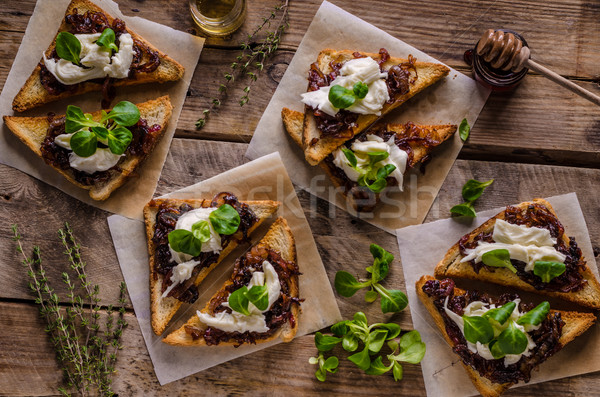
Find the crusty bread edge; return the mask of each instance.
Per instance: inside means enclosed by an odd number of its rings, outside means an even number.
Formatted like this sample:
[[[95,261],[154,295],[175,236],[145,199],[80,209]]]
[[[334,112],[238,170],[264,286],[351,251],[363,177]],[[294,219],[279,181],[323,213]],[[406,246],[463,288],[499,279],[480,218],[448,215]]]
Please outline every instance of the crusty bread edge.
[[[582,260],[586,264],[582,273],[587,282],[586,286],[580,291],[567,293],[538,290],[522,280],[508,269],[498,268],[492,272],[482,267],[477,274],[469,263],[460,263],[461,256],[458,241],[450,249],[436,266],[434,273],[437,278],[454,277],[486,281],[496,284],[512,287],[531,292],[540,293],[548,296],[557,297],[587,307],[600,309],[600,284],[590,269],[582,255]],[[491,230],[497,219],[504,219],[504,210],[482,224],[470,233],[470,240],[482,232]],[[537,198],[529,202],[523,202],[515,206],[523,210],[530,204],[540,204],[546,207],[554,216],[558,217],[550,203],[546,200]],[[567,247],[570,245],[566,230],[562,237]],[[596,299],[585,299],[588,294]]]
[[[596,316],[590,313],[572,312],[552,310],[550,312],[559,312],[565,323],[559,342],[563,347],[590,328],[596,320]],[[487,397],[498,397],[509,388],[515,383],[506,383],[502,384],[494,383],[488,379],[479,375],[478,371],[468,365],[464,364],[461,359],[461,363],[466,370],[469,377],[482,396]],[[445,324],[442,317],[433,303],[433,300],[421,289],[426,281],[435,279],[432,276],[424,275],[417,281],[415,286],[417,295],[432,317],[435,323],[445,340],[452,349],[453,345],[452,341],[445,330]],[[467,292],[459,288],[455,287],[455,295],[462,295]]]
[[[295,240],[291,230],[284,218],[279,217],[273,224],[265,236],[259,241],[258,245],[262,245],[275,250],[279,252],[284,260],[291,261],[296,261],[297,257],[295,245]],[[164,343],[177,346],[205,346],[206,342],[202,337],[194,341],[187,333],[184,327],[189,326],[201,327],[203,325],[195,313],[183,326],[173,332],[163,339]],[[298,305],[292,305],[291,309],[294,320],[294,328],[287,323],[268,338],[256,340],[256,343],[264,343],[275,339],[279,337],[284,342],[289,342],[295,337],[298,326],[298,319],[300,310]],[[299,297],[299,289],[298,276],[296,275],[290,279],[290,294],[295,297]],[[231,340],[230,341],[220,342],[218,346],[226,346],[237,345],[237,341]],[[284,236],[284,241],[279,241],[275,234],[280,234]],[[231,284],[231,280],[228,280],[219,290],[219,291]],[[210,299],[202,311],[207,313],[210,302]]]

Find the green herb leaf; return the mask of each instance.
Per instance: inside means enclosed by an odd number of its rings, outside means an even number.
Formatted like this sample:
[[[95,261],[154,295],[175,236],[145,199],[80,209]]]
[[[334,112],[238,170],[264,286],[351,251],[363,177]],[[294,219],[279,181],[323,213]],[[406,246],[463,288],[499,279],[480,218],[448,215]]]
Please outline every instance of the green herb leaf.
[[[344,297],[351,297],[359,290],[370,285],[370,282],[359,283],[356,278],[349,273],[345,271],[339,271],[336,273],[334,285],[336,290],[338,294]]]
[[[356,351],[358,347],[358,339],[352,334],[347,334],[343,336],[342,341],[342,346],[344,350],[351,352]]]
[[[474,201],[480,197],[485,189],[495,181],[493,179],[485,182],[481,182],[473,179],[469,179],[464,185],[462,189],[462,195],[465,200],[466,201],[470,202]]]
[[[267,310],[268,306],[268,290],[266,285],[258,286],[260,285],[255,285],[250,288],[246,294],[246,296],[248,299],[258,310],[263,311]]]
[[[55,46],[56,52],[59,57],[63,59],[71,62],[77,65],[81,64],[80,63],[81,44],[79,40],[72,33],[66,32],[61,32],[57,35]]]
[[[339,85],[333,85],[329,91],[328,98],[332,105],[336,108],[341,109],[345,109],[351,106],[355,102],[356,98],[353,91],[345,88]]]
[[[324,382],[325,382],[326,378],[326,375],[324,371],[320,368],[315,372],[315,376],[319,381]]]
[[[482,255],[482,261],[485,265],[495,267],[502,267],[507,268],[514,273],[518,273],[516,269],[512,264],[510,258],[510,252],[506,249],[496,249],[487,252]]]
[[[353,317],[353,322],[360,326],[360,327],[367,328],[368,326],[368,322],[366,316],[363,312],[356,312]]]
[[[365,371],[366,374],[371,375],[381,375],[387,372],[391,369],[393,364],[388,367],[386,367],[383,363],[382,358],[383,357],[379,356],[377,358],[370,363],[370,367]]]
[[[403,369],[401,365],[396,361],[394,361],[393,366],[393,373],[394,379],[395,381],[399,381],[402,380],[403,376]]]
[[[479,316],[467,316],[463,315],[462,317],[464,322],[464,334],[466,340],[472,343],[481,342],[479,343],[485,344],[489,343],[494,337],[494,332],[493,328],[487,319],[483,317]]]
[[[223,204],[216,210],[210,213],[209,219],[214,230],[219,234],[226,235],[230,235],[235,233],[238,229],[241,221],[239,213],[229,204]]]
[[[511,321],[508,327],[498,336],[497,340],[497,344],[499,348],[503,353],[508,354],[520,354],[524,352],[527,348],[528,342],[526,335],[520,330],[516,327],[515,323]]]
[[[102,121],[106,121],[108,119],[112,120],[119,125],[127,127],[135,125],[140,119],[140,114],[139,110],[136,105],[130,102],[126,101],[122,101],[115,105],[112,110],[108,113]]]
[[[99,139],[104,141],[108,141],[109,130],[106,128],[102,126],[96,126],[90,128],[92,132],[94,132]]]
[[[483,314],[483,317],[487,318],[491,318],[498,322],[502,326],[510,317],[514,310],[516,306],[516,302],[509,302],[498,308],[492,309]]]
[[[518,319],[517,324],[522,325],[539,325],[547,316],[550,310],[550,305],[548,301],[544,301]]]
[[[367,341],[367,345],[369,350],[374,353],[378,353],[387,339],[388,331],[384,329],[377,329],[377,330],[370,332]]]
[[[385,329],[389,332],[388,333],[386,340],[389,340],[397,337],[401,332],[401,328],[398,324],[392,323],[381,323],[376,325],[378,326],[376,327]]]
[[[356,168],[357,164],[357,159],[353,151],[343,146],[342,145],[341,149],[348,161],[350,165],[354,168]]]
[[[69,134],[74,133],[78,131],[87,127],[102,127],[104,126],[100,123],[93,121],[91,114],[84,114],[80,108],[76,106],[70,105],[67,108],[65,126],[65,132]]]
[[[387,275],[389,271],[389,264],[393,261],[394,257],[393,255],[381,247],[375,244],[370,244],[370,251],[374,259],[373,267],[372,265],[370,272],[372,274],[372,278],[373,282],[378,282],[384,279]]]
[[[338,364],[339,366],[339,361],[337,357],[333,356],[332,356],[325,360],[325,361],[322,368],[331,373],[333,373],[337,372]]]
[[[386,151],[377,151],[375,152],[368,152],[367,155],[372,166],[373,165],[384,160],[389,157],[389,153]]]
[[[377,292],[373,290],[370,290],[365,293],[365,300],[367,303],[371,303],[375,301],[378,297],[379,296]]]
[[[467,140],[470,131],[470,127],[466,118],[464,118],[459,126],[459,135],[463,142]]]
[[[500,349],[500,345],[498,345],[497,340],[493,340],[489,345],[489,348],[492,355],[495,359],[499,359],[504,357],[505,353]]]
[[[202,242],[194,237],[194,235],[190,231],[182,229],[177,229],[172,231],[168,235],[168,239],[170,247],[175,251],[184,253],[190,255],[194,257],[199,255],[201,252]]]
[[[316,332],[315,337],[315,344],[318,350],[323,352],[332,350],[342,339],[337,337],[332,336],[324,335],[320,332]]]
[[[109,51],[113,49],[116,53],[119,50],[115,43],[116,38],[115,33],[111,28],[106,28],[101,34],[96,43],[99,46]]]
[[[74,153],[81,157],[87,157],[91,156],[96,152],[97,146],[97,139],[95,133],[89,130],[84,129],[72,135],[70,142],[70,146]]]
[[[231,309],[242,314],[247,315],[251,315],[248,309],[249,301],[247,295],[248,290],[246,286],[244,286],[234,291],[229,295],[228,302]]]
[[[122,155],[126,151],[132,140],[133,136],[131,132],[126,127],[118,126],[112,130],[108,130],[108,146],[111,152],[118,155]]]
[[[476,217],[476,213],[470,203],[465,203],[457,205],[456,205],[451,208],[450,211],[453,214],[460,215],[458,216]]]
[[[380,179],[384,179],[388,177],[396,168],[396,166],[392,164],[386,164],[385,166],[378,169],[377,172],[377,178]]]
[[[422,342],[420,334],[416,329],[407,333],[401,337],[399,345],[400,349],[400,353],[397,355],[391,355],[387,357],[391,360],[410,363],[412,364],[416,364],[420,363],[424,356],[426,351],[426,347],[424,342]]]
[[[365,186],[375,193],[379,193],[384,189],[387,187],[387,181],[384,179],[378,179],[374,181],[376,182],[370,183],[372,184],[366,183]]]
[[[565,272],[566,268],[565,264],[560,262],[548,261],[536,261],[534,264],[534,268],[533,273],[537,276],[541,278],[543,283],[548,283],[554,278],[559,276]]]
[[[359,99],[364,99],[366,96],[369,90],[368,85],[362,82],[359,81],[353,85],[353,92],[355,96]]]
[[[408,304],[408,298],[402,291],[398,290],[388,290],[379,284],[377,283],[373,285],[381,297],[381,308],[383,313],[395,312],[399,312],[403,310]]]
[[[354,363],[358,367],[364,371],[365,371],[370,367],[371,363],[368,346],[367,348],[366,346],[362,351],[354,354],[348,357],[348,359]]]
[[[192,225],[191,229],[192,235],[203,243],[209,241],[210,237],[210,228],[208,222],[203,220],[200,220]]]
[[[331,326],[331,330],[335,335],[340,336],[346,335],[348,333],[349,329],[347,323],[350,321],[345,320],[337,323]]]

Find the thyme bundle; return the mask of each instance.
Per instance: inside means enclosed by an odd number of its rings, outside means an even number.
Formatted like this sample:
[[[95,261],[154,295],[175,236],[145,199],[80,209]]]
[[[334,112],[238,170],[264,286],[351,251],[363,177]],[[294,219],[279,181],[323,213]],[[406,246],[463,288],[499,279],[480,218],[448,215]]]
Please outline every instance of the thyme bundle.
[[[32,255],[28,256],[23,250],[22,239],[16,225],[12,225],[13,239],[17,244],[16,250],[23,256],[23,264],[27,269],[27,273],[30,280],[29,286],[35,297],[35,302],[39,307],[40,313],[47,323],[45,330],[49,335],[56,352],[56,356],[64,375],[66,386],[58,389],[61,394],[68,396],[76,390],[82,396],[91,395],[112,396],[111,376],[115,371],[114,367],[117,357],[117,352],[123,348],[120,342],[123,330],[128,325],[124,318],[126,298],[126,287],[123,281],[120,286],[119,307],[116,311],[111,305],[105,308],[106,318],[101,326],[101,308],[99,293],[100,289],[98,285],[92,285],[88,280],[86,272],[86,263],[82,260],[80,248],[68,223],[65,223],[65,229],[60,229],[58,233],[68,259],[69,266],[76,277],[76,281],[72,281],[71,276],[66,272],[62,272],[62,280],[67,286],[69,304],[63,307],[49,282],[43,265],[39,246],[34,246]]]
[[[264,68],[265,62],[278,48],[283,34],[289,26],[288,22],[289,8],[289,0],[284,0],[277,6],[276,6],[269,16],[264,18],[262,22],[252,33],[248,35],[247,40],[241,44],[241,52],[231,64],[229,69],[223,76],[225,81],[219,85],[218,91],[216,96],[212,98],[209,107],[203,111],[202,116],[196,123],[197,128],[202,128],[206,123],[210,114],[218,109],[223,101],[227,96],[227,92],[230,85],[245,75],[249,78],[249,82],[243,90],[243,94],[239,100],[240,106],[243,106],[249,102],[250,98],[251,85],[258,80],[258,75]],[[262,42],[256,45],[252,45],[252,42],[258,34],[265,29],[267,29],[266,37]],[[276,19],[278,15],[280,16],[274,28],[270,29],[272,24]]]

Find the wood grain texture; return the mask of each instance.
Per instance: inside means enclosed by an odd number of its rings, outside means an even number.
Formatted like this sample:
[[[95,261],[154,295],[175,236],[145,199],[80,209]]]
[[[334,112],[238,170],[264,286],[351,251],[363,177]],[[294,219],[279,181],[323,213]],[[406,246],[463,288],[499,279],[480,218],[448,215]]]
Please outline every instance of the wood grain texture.
[[[600,26],[596,23],[600,16],[600,6],[595,2],[560,0],[547,1],[542,5],[534,0],[522,1],[510,0],[499,2],[464,2],[427,0],[416,3],[409,0],[391,0],[384,3],[374,0],[353,1],[343,0],[331,0],[334,4],[451,65],[461,65],[463,52],[474,45],[485,30],[491,28],[510,28],[524,35],[532,49],[533,58],[560,74],[594,79],[600,78],[596,57],[600,44],[599,40]],[[161,23],[183,31],[196,31],[185,1],[169,1],[117,0],[124,15],[137,16]],[[322,0],[291,0],[290,5],[290,27],[282,43],[283,48],[295,49],[299,44]],[[242,28],[229,39],[210,38],[206,41],[208,46],[232,47],[246,38],[279,1],[275,0],[250,0],[248,10],[248,16]],[[7,2],[0,11],[0,30],[7,31],[24,32],[29,18],[34,8],[35,0],[24,0],[19,2]]]

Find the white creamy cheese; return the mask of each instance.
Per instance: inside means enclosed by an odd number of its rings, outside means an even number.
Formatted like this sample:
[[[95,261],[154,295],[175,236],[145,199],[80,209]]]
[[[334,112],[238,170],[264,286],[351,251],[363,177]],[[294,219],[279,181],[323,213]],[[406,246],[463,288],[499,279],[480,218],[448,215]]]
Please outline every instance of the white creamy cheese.
[[[165,298],[171,291],[175,287],[179,284],[189,279],[192,275],[193,269],[201,262],[193,260],[187,261],[179,264],[173,268],[172,275],[170,279],[172,283],[162,294],[162,298]]]
[[[398,181],[398,185],[401,191],[402,189],[404,173],[407,167],[408,155],[406,151],[400,149],[395,143],[393,135],[387,142],[377,135],[369,134],[364,142],[356,141],[351,145],[351,149],[354,153],[357,159],[357,167],[362,170],[369,162],[368,152],[388,152],[390,156],[378,163],[380,167],[390,164],[394,165],[396,168],[389,176],[393,177]],[[345,155],[341,149],[337,149],[333,154],[333,161],[336,166],[344,171],[350,180],[357,182],[361,174],[351,167],[349,162]]]
[[[516,328],[523,332],[527,336],[528,344],[526,350],[520,354],[507,354],[504,358],[504,365],[507,366],[518,362],[522,356],[530,357],[531,350],[535,348],[535,343],[528,333],[539,328],[541,325],[534,326],[532,325],[523,326],[515,323],[524,313],[519,312],[519,307],[520,299],[514,299],[516,306],[508,320],[502,325],[494,321],[494,336],[497,337],[508,327],[512,320],[515,324]],[[479,301],[475,301],[464,307],[464,316],[482,316],[489,310],[496,308],[495,304],[489,304]],[[470,351],[479,355],[486,360],[495,360],[489,348],[489,345],[478,342],[476,344],[467,341],[467,345]],[[464,322],[462,317],[455,313],[447,307],[449,298],[447,296],[444,305],[444,309],[449,318],[458,326],[464,336]]]
[[[209,214],[218,209],[214,207],[209,208],[200,208],[189,211],[180,216],[177,221],[175,228],[175,230],[180,229],[191,231],[193,224],[200,221],[207,221],[209,225],[210,235],[210,239],[202,244],[201,252],[212,252],[217,253],[222,250],[221,243],[221,237],[213,228],[209,218]],[[169,244],[169,250],[174,261],[180,264],[190,261],[193,257],[191,255],[173,250]]]
[[[226,332],[267,332],[269,329],[266,324],[264,315],[263,313],[269,310],[274,303],[279,299],[281,288],[278,275],[271,263],[265,260],[262,267],[263,271],[255,271],[248,285],[248,289],[256,285],[266,285],[268,293],[268,305],[266,310],[261,311],[250,302],[248,307],[250,314],[248,316],[238,312],[232,311],[232,313],[223,312],[215,313],[214,316],[207,313],[197,312],[200,321],[208,326],[219,329]],[[227,302],[222,305],[228,306]]]
[[[550,232],[546,229],[534,227],[528,227],[524,225],[514,225],[498,218],[495,224],[493,234],[494,243],[490,243],[479,241],[477,246],[473,249],[466,250],[467,255],[460,262],[465,262],[473,260],[477,263],[482,261],[482,256],[487,252],[497,249],[505,249],[509,251],[511,259],[519,260],[526,263],[524,271],[533,271],[535,262],[538,261],[549,261],[564,262],[566,256],[555,249],[556,240],[551,237]]]
[[[369,57],[348,60],[341,68],[337,77],[331,82],[329,86],[322,87],[318,90],[309,92],[302,94],[302,102],[331,116],[335,116],[339,110],[332,105],[328,98],[330,88],[335,85],[339,85],[345,88],[352,90],[354,85],[360,81],[368,86],[368,92],[364,99],[356,98],[354,104],[347,108],[348,111],[361,114],[370,114],[381,115],[381,110],[386,102],[390,99],[386,83],[383,79],[387,78],[387,73],[380,72],[379,65],[375,60]]]
[[[56,77],[59,82],[66,85],[71,85],[90,80],[100,78],[107,76],[115,78],[125,78],[129,75],[129,70],[133,57],[133,40],[130,34],[124,33],[119,36],[119,50],[115,55],[111,57],[111,52],[96,44],[96,40],[100,37],[101,33],[94,33],[92,34],[76,34],[75,36],[81,44],[80,61],[81,66],[63,59],[55,60],[51,58],[46,58],[44,53],[44,63],[49,72]]]
[[[105,171],[115,166],[124,155],[118,155],[113,153],[107,148],[97,148],[95,153],[88,157],[81,157],[71,151],[69,154],[69,163],[72,168],[90,174],[92,174],[98,171]],[[57,145],[66,149],[71,150],[70,141],[73,134],[61,134],[56,136],[54,141]]]

